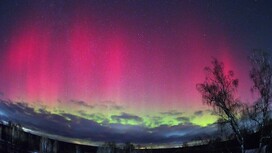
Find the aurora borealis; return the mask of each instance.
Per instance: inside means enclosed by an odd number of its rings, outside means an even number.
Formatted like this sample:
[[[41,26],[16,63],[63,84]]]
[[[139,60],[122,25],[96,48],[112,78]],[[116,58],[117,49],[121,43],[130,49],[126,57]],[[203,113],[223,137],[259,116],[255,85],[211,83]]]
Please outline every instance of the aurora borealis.
[[[272,49],[269,42],[271,35],[271,2],[259,1],[238,2],[234,1],[166,1],[155,0],[141,1],[84,1],[62,0],[56,1],[12,0],[0,2],[0,89],[2,102],[0,106],[0,118],[7,120],[13,120],[31,129],[58,136],[69,138],[76,138],[80,141],[89,141],[95,145],[99,142],[109,141],[124,142],[129,141],[134,143],[173,146],[182,142],[190,140],[197,136],[215,134],[213,123],[217,120],[211,113],[210,108],[202,104],[201,97],[195,88],[196,84],[201,82],[206,78],[202,68],[209,65],[213,56],[224,62],[226,70],[234,70],[236,77],[240,79],[239,90],[237,94],[240,99],[250,103],[254,97],[250,92],[251,83],[248,76],[249,67],[247,57],[252,49],[257,48]]]

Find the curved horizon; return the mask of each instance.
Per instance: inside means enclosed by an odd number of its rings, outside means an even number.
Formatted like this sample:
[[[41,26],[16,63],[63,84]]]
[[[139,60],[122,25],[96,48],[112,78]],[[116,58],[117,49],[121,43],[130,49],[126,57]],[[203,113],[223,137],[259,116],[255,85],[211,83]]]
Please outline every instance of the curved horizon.
[[[205,78],[204,67],[209,66],[213,57],[224,63],[226,71],[233,70],[235,75],[239,80],[239,87],[237,93],[237,98],[246,103],[252,103],[256,96],[249,92],[252,84],[249,78],[249,69],[248,56],[253,48],[262,48],[269,51],[271,48],[269,31],[272,24],[268,19],[271,15],[269,7],[271,2],[252,1],[248,2],[237,2],[233,1],[223,2],[208,1],[204,2],[182,1],[158,1],[154,0],[142,1],[81,1],[81,3],[74,1],[24,1],[15,0],[1,2],[0,13],[0,74],[0,119],[15,121],[30,129],[57,136],[89,141],[93,144],[107,141],[124,142],[156,146],[172,146],[201,137],[211,137],[216,135],[215,123],[218,118],[211,112],[212,108],[203,104],[200,95],[196,89],[196,84],[203,82]]]

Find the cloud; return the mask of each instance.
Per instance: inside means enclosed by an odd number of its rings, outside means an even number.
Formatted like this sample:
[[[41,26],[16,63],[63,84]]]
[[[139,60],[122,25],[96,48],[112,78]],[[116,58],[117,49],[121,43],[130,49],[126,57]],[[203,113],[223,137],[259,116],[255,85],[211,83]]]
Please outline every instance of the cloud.
[[[159,114],[165,115],[174,116],[178,116],[184,114],[181,112],[179,112],[175,110],[171,110],[166,112],[162,112]]]
[[[113,115],[112,114],[111,119],[118,121],[116,122],[121,122],[121,120],[132,120],[137,122],[141,122],[144,120],[140,117],[135,115],[133,115],[126,113],[123,112],[121,115]]]
[[[71,103],[76,105],[81,106],[92,109],[93,108],[95,107],[93,106],[88,104],[84,101],[80,100],[70,100]]]
[[[151,144],[158,145],[165,144],[169,146],[179,144],[183,142],[192,140],[202,135],[209,135],[211,136],[217,132],[216,127],[212,125],[207,127],[202,127],[186,122],[174,126],[166,125],[161,125],[153,128],[142,125],[143,124],[131,125],[118,123],[111,123],[107,122],[99,123],[92,119],[88,119],[70,114],[66,112],[59,114],[52,114],[44,108],[40,108],[39,111],[35,111],[31,106],[25,103],[19,103],[4,101],[0,101],[0,118],[3,120],[15,122],[20,124],[27,128],[46,134],[58,135],[58,137],[62,136],[70,139],[80,139],[83,141],[89,141],[91,145],[95,145],[99,142],[114,141],[118,143],[125,142],[130,142],[145,145]],[[140,123],[144,121],[141,117],[123,112],[119,115],[113,115],[110,117],[114,120],[122,120],[140,122]],[[103,118],[104,116],[98,113],[94,113],[92,114],[84,114],[94,118],[99,117]],[[178,117],[179,120],[188,121],[189,119],[185,117]],[[160,117],[153,117],[153,119],[160,120]]]
[[[95,121],[100,123],[103,122],[108,122],[108,120],[104,114],[100,113],[94,113],[90,114],[85,112],[85,111],[80,110],[80,111],[77,112],[83,117],[89,118],[94,120]]]
[[[117,105],[112,105],[110,108],[114,110],[123,110],[125,108],[123,106]]]
[[[148,117],[150,120],[149,124],[147,126],[151,127],[154,126],[156,127],[161,125],[162,124],[162,120],[163,118],[159,116],[148,116]]]
[[[197,116],[202,116],[203,115],[203,111],[201,110],[194,112],[194,115]]]
[[[106,100],[104,101],[100,101],[100,102],[95,104],[95,107],[100,108],[108,109],[113,110],[122,110],[126,107],[117,104],[115,101],[110,100]]]
[[[179,117],[175,118],[179,121],[180,121],[184,123],[189,123],[190,122],[190,118],[188,117]]]

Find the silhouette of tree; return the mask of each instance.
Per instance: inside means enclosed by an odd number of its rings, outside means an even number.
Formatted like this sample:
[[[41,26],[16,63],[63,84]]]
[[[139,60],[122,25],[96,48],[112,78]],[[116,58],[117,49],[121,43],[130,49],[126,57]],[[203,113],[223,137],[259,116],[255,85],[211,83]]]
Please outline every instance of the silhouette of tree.
[[[199,84],[197,84],[197,90],[201,93],[203,102],[208,105],[213,107],[213,109],[214,113],[218,115],[221,121],[223,120],[227,122],[228,122],[238,141],[240,145],[241,151],[242,153],[246,152],[244,150],[244,139],[239,127],[238,120],[238,116],[241,110],[241,104],[235,97],[235,93],[237,89],[238,85],[238,79],[236,79],[235,80],[233,71],[230,71],[226,74],[224,71],[224,64],[215,59],[212,60],[212,66],[214,67],[205,67],[206,74],[206,78],[204,82]]]
[[[75,147],[76,153],[83,153],[82,149],[80,145],[76,145]]]
[[[52,149],[53,149],[51,140],[46,137],[41,137],[40,140],[40,152],[43,153],[52,153]]]
[[[272,97],[272,59],[270,55],[270,54],[261,50],[254,50],[253,54],[250,57],[251,68],[250,73],[250,77],[253,82],[252,92],[258,93],[259,97],[259,98],[255,103],[253,107],[249,112],[251,119],[253,119],[258,124],[259,128],[260,135],[259,148],[259,152],[263,146],[263,139],[267,138],[270,134],[271,129],[269,130],[265,130],[268,125],[270,116],[269,114]]]
[[[98,148],[97,153],[116,153],[117,149],[116,143],[114,142],[108,142],[104,143],[101,147]]]
[[[125,143],[125,145],[123,149],[125,153],[132,153],[133,152],[135,148],[133,144],[129,142]]]
[[[59,153],[59,144],[57,140],[54,140],[53,147],[53,153]]]

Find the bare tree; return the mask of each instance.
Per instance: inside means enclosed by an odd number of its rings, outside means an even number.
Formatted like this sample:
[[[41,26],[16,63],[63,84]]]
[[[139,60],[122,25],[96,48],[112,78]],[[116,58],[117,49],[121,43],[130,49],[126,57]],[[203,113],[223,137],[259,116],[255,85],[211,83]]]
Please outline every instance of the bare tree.
[[[82,149],[80,145],[76,145],[75,147],[76,153],[83,153]]]
[[[253,84],[252,91],[258,94],[259,98],[255,103],[250,113],[250,117],[259,125],[260,138],[259,145],[259,149],[260,151],[263,146],[263,139],[268,138],[269,134],[265,129],[268,125],[270,116],[269,114],[272,97],[272,61],[271,57],[268,53],[261,50],[254,50],[253,54],[250,57],[251,68],[250,73],[250,77],[253,82]]]
[[[135,150],[135,146],[131,143],[130,142],[126,142],[123,148],[124,152],[127,153],[131,153]]]
[[[115,142],[105,142],[102,146],[98,148],[97,153],[116,153],[117,151],[117,147]]]
[[[218,115],[220,119],[225,121],[228,122],[238,141],[240,145],[241,151],[242,153],[246,152],[244,150],[244,138],[241,132],[238,122],[238,116],[240,112],[241,104],[235,97],[235,93],[237,89],[238,85],[238,79],[236,79],[235,80],[233,71],[230,71],[226,74],[224,71],[224,64],[220,62],[216,59],[213,59],[212,64],[213,68],[207,67],[205,67],[206,74],[206,78],[204,82],[199,84],[197,84],[197,90],[201,93],[203,102],[208,105],[213,107],[213,109],[214,113]]]
[[[45,137],[41,137],[40,140],[40,152],[43,153],[51,153],[52,151],[52,144],[51,140]]]

